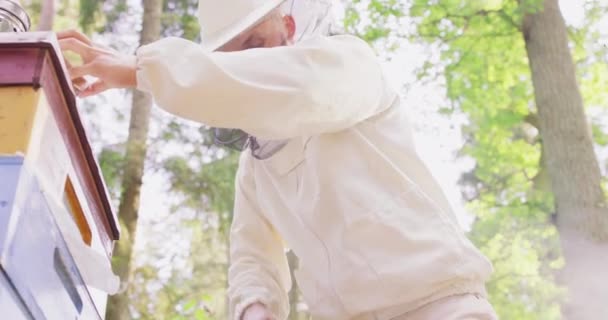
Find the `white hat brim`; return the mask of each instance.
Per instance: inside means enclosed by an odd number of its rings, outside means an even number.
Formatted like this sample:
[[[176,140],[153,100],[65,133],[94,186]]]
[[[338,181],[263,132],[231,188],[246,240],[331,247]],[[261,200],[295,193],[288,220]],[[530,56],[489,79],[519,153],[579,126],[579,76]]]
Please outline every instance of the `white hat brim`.
[[[269,0],[264,5],[253,11],[243,19],[240,19],[220,32],[214,37],[204,39],[202,45],[205,50],[210,51],[214,51],[227,43],[236,37],[241,33],[252,27],[274,9],[278,7],[284,0]]]

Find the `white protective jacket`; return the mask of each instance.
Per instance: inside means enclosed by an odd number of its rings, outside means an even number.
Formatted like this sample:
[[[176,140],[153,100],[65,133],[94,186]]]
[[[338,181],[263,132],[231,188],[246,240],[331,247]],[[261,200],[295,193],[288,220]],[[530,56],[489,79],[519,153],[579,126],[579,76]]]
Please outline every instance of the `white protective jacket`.
[[[239,319],[244,308],[254,302],[266,303],[278,319],[286,319],[289,308],[286,293],[291,286],[288,267],[284,253],[284,242],[301,259],[296,278],[314,319],[388,319],[440,298],[461,293],[484,294],[484,284],[491,272],[491,265],[466,238],[439,186],[416,153],[404,106],[395,90],[388,85],[373,51],[364,41],[351,36],[314,37],[293,46],[225,53],[208,53],[194,43],[171,37],[138,49],[138,88],[151,93],[159,106],[176,115],[216,127],[239,128],[261,139],[291,139],[280,152],[265,160],[254,159],[249,151],[243,153],[237,175],[235,209],[231,235],[231,266],[229,271],[231,319]]]

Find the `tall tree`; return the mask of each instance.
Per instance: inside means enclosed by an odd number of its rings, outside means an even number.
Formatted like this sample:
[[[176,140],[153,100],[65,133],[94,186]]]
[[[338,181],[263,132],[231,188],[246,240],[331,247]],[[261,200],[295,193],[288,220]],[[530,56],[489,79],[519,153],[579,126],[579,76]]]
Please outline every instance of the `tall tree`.
[[[118,213],[122,231],[121,240],[117,242],[113,259],[113,266],[115,271],[126,284],[126,288],[120,293],[111,297],[108,302],[106,320],[123,320],[132,319],[129,308],[129,294],[131,290],[133,248],[134,246],[140,204],[139,200],[147,148],[147,141],[152,103],[151,95],[135,90],[132,97],[132,106],[127,144],[127,148],[122,181],[122,191]],[[144,11],[140,36],[140,44],[144,45],[159,39],[161,28],[162,0],[143,0]]]
[[[607,275],[601,268],[606,265],[606,216],[603,193],[600,187],[601,177],[577,81],[574,62],[569,48],[567,27],[560,13],[557,0],[481,1],[480,2],[444,1],[431,5],[422,1],[415,1],[411,8],[412,15],[419,19],[418,35],[443,44],[439,65],[446,77],[448,98],[452,101],[446,112],[465,112],[472,122],[463,129],[468,142],[463,152],[478,161],[474,173],[465,179],[479,217],[473,235],[499,268],[490,286],[496,300],[509,298],[508,292],[523,288],[538,295],[544,292],[530,280],[548,273],[559,265],[549,223],[555,223],[559,232],[566,267],[559,275],[569,294],[562,312],[568,319],[589,319],[598,314],[605,314],[602,304],[608,297],[601,280]],[[537,298],[530,302],[520,298],[521,308],[506,307],[498,309],[505,318],[538,318],[541,311],[544,319],[560,317]],[[528,264],[510,265],[504,259],[526,258]],[[437,72],[436,64],[429,63],[424,71],[429,75]],[[556,295],[545,295],[546,302],[554,302]],[[539,309],[534,313],[526,313],[531,304]],[[522,279],[513,282],[514,275]]]
[[[299,261],[297,256],[290,250],[287,254],[287,258],[290,271],[290,275],[292,280],[292,286],[288,294],[289,296],[290,311],[289,316],[289,320],[300,320],[298,309],[299,300],[299,293],[297,283],[294,272],[298,267]]]
[[[566,263],[560,278],[570,291],[569,300],[564,307],[564,315],[569,319],[597,319],[598,315],[608,315],[608,273],[605,268],[608,264],[608,210],[604,193],[601,187],[601,174],[595,152],[592,138],[575,72],[575,67],[568,43],[568,32],[557,0],[545,0],[542,10],[525,16],[522,29],[531,70],[545,163],[551,180],[551,186],[555,199],[556,219]]]
[[[49,31],[53,29],[53,24],[55,16],[55,0],[42,0],[42,4],[40,18],[37,29],[40,31]]]

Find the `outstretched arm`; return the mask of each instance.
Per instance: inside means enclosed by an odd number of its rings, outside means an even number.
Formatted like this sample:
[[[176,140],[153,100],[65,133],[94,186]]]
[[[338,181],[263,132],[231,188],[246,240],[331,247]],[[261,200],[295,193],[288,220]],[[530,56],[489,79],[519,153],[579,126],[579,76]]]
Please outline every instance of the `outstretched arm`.
[[[289,305],[287,293],[291,286],[291,279],[282,241],[272,226],[263,216],[257,204],[255,186],[251,176],[250,167],[243,166],[245,161],[241,161],[242,165],[237,174],[234,218],[232,223],[230,240],[231,264],[229,271],[229,286],[228,295],[230,302],[230,320],[247,320],[247,318],[241,318],[248,307],[254,306],[247,311],[256,312],[261,303],[272,316],[272,318],[253,318],[279,320],[286,319],[289,311]]]
[[[83,93],[88,96],[108,88],[135,86],[140,89],[151,93],[159,106],[176,115],[215,127],[241,129],[262,139],[280,139],[311,135],[345,129],[378,113],[388,106],[387,96],[394,94],[388,88],[373,50],[363,41],[353,36],[315,37],[292,46],[253,49],[235,52],[206,52],[199,44],[178,38],[167,38],[142,47],[137,52],[137,57],[112,56],[108,51],[94,47],[81,36],[77,37],[72,34],[60,34],[60,42],[64,50],[75,51],[83,57],[85,65],[71,69],[72,78],[90,74],[101,79]]]

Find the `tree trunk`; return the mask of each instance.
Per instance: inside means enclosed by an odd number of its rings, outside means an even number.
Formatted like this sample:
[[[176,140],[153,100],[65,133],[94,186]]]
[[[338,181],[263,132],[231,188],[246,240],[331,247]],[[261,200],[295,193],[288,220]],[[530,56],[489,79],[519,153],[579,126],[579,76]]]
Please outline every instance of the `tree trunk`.
[[[113,265],[115,271],[126,285],[125,290],[109,299],[107,309],[106,320],[129,320],[133,318],[130,314],[129,305],[129,298],[133,267],[131,262],[133,257],[133,250],[135,239],[138,216],[140,192],[144,170],[147,147],[147,140],[152,102],[151,96],[137,90],[133,92],[129,131],[127,143],[126,161],[122,185],[122,191],[118,214],[121,225],[121,240],[117,242],[114,254]],[[140,41],[141,46],[154,41],[160,37],[162,0],[143,0],[144,11]]]
[[[230,239],[230,231],[224,231],[223,233],[224,237],[226,261],[224,289],[225,294],[224,297],[225,298],[224,305],[224,314],[228,317],[230,310],[230,302],[228,297],[229,281],[229,270],[231,263]]]
[[[52,30],[55,14],[55,0],[43,0],[41,4],[41,11],[40,18],[38,26],[38,31],[48,31]]]
[[[294,270],[298,269],[298,259],[296,255],[291,250],[287,253],[287,257],[290,271],[290,275],[292,282],[292,286],[289,292],[289,297],[290,309],[289,320],[299,320],[299,315],[298,310],[299,296],[298,285],[294,275]]]
[[[558,0],[544,0],[544,10],[526,16],[523,25],[523,32],[531,70],[546,166],[551,179],[551,187],[554,194],[558,228],[566,265],[560,276],[560,281],[567,287],[569,295],[563,309],[563,314],[567,319],[576,320],[598,319],[602,315],[608,314],[608,246],[608,211],[600,183],[601,175],[575,74],[575,68],[568,44],[566,25],[559,9]]]

